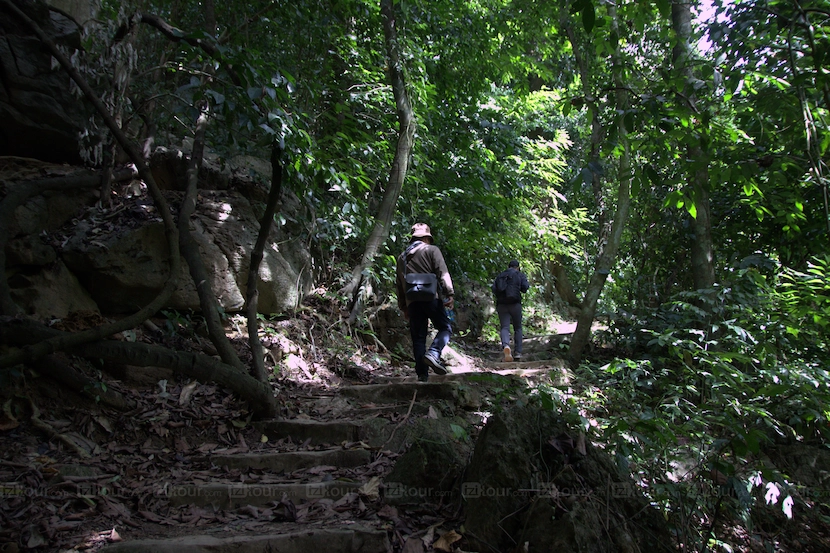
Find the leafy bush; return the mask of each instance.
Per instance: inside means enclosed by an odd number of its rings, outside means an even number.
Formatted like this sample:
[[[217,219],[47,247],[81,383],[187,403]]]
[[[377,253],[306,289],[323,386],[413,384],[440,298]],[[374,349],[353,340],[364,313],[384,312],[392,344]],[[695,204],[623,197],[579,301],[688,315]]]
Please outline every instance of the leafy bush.
[[[780,267],[748,267],[735,271],[726,285],[697,293],[683,293],[653,313],[646,323],[634,318],[614,321],[607,336],[622,343],[637,359],[618,359],[602,367],[581,367],[585,387],[574,392],[580,399],[580,419],[594,421],[583,428],[598,432],[604,442],[613,445],[619,465],[637,477],[654,502],[663,508],[681,544],[701,551],[717,542],[713,529],[727,516],[749,525],[761,501],[778,506],[791,518],[797,489],[774,467],[764,462],[764,444],[827,441],[830,394],[826,367],[830,309],[830,260],[815,258],[804,272]],[[573,416],[574,403],[559,405]]]

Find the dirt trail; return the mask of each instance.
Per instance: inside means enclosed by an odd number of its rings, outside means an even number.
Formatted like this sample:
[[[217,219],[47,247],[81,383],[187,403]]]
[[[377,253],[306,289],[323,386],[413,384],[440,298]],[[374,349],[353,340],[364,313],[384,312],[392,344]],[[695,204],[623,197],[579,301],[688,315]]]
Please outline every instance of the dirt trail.
[[[561,379],[563,362],[546,359],[548,340],[530,340],[526,362],[504,364],[488,353],[483,358],[453,346],[443,356],[452,374],[431,377],[429,383],[417,383],[411,368],[384,366],[318,382],[284,379],[281,384],[282,417],[273,421],[251,421],[244,406],[215,386],[175,381],[169,374],[147,375],[143,386],[112,381],[110,387],[136,400],[140,407],[126,414],[75,402],[43,379],[36,380],[30,404],[39,406],[45,424],[56,432],[50,439],[27,422],[0,434],[0,482],[8,482],[0,499],[0,546],[5,553],[28,547],[52,550],[100,550],[109,552],[265,550],[308,551],[322,547],[327,551],[388,551],[400,548],[412,536],[431,542],[460,527],[459,506],[448,491],[425,487],[415,505],[410,504],[412,486],[387,481],[399,458],[428,431],[467,456],[494,403],[492,389],[520,389],[528,379]],[[21,398],[9,403],[14,411],[30,409]],[[64,439],[75,441],[77,448],[64,447]]]

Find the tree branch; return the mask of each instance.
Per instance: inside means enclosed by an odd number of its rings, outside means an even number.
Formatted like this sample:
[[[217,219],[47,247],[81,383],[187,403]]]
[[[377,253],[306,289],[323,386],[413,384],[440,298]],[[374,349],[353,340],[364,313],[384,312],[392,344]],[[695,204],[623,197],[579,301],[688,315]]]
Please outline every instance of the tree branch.
[[[176,372],[203,382],[215,382],[229,389],[241,398],[249,402],[252,409],[258,417],[269,418],[276,416],[276,403],[272,388],[264,384],[226,364],[207,355],[189,352],[175,351],[165,347],[141,343],[110,340],[103,340],[97,342],[81,344],[67,349],[68,353],[92,359],[96,359],[137,366],[150,366],[168,368]],[[0,321],[0,344],[16,346],[22,344],[33,344],[43,340],[52,340],[59,339],[67,333],[51,328],[29,320],[6,318]]]
[[[151,14],[142,14],[139,16],[141,22],[157,29],[166,37],[172,41],[177,42],[184,42],[192,46],[200,48],[212,58],[221,63],[230,76],[233,83],[238,86],[243,86],[243,82],[231,65],[225,62],[219,49],[213,42],[187,36],[185,32],[171,25],[158,16]]]

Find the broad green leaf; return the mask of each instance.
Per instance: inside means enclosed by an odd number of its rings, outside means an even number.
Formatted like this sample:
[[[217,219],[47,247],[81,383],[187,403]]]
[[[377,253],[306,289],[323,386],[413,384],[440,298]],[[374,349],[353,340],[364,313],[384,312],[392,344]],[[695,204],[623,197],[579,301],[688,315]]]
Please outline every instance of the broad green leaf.
[[[593,30],[596,18],[595,8],[593,2],[588,1],[583,9],[581,14],[583,26],[589,35]]]

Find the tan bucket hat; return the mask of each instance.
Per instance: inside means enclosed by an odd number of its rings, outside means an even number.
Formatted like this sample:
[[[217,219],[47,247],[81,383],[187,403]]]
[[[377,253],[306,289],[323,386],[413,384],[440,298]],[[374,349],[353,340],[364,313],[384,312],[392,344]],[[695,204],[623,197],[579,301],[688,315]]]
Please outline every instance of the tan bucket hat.
[[[423,223],[417,223],[412,226],[412,237],[415,238],[428,237],[432,239],[431,231],[429,226]]]

